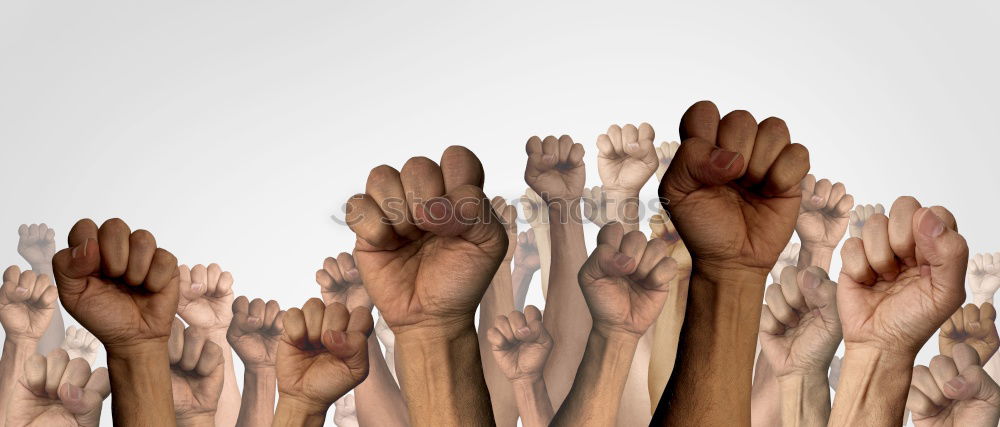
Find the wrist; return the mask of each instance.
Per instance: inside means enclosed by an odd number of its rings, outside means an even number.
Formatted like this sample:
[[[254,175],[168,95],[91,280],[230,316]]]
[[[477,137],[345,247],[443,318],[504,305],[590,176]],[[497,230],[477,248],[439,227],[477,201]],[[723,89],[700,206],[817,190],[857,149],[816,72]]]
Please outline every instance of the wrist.
[[[637,346],[639,340],[643,334],[630,331],[620,326],[602,324],[604,323],[596,321],[593,324],[590,335],[599,337],[602,341],[611,345],[628,346]]]
[[[306,420],[312,419],[325,420],[330,405],[314,402],[310,400],[286,393],[279,392],[279,397],[275,414],[275,418],[274,425],[307,425]],[[284,424],[278,422],[284,420]]]
[[[833,247],[817,243],[807,243],[803,242],[798,257],[797,266],[801,268],[816,266],[828,271],[835,251],[835,245]]]
[[[762,295],[765,282],[770,272],[770,268],[752,267],[729,262],[700,261],[693,257],[691,277],[698,277],[700,280],[716,287],[758,289]],[[729,292],[730,295],[739,295],[739,293]],[[757,300],[762,300],[762,296]]]
[[[137,359],[141,359],[160,356],[166,351],[167,341],[167,336],[160,338],[155,338],[136,340],[120,343],[105,344],[105,348],[109,359],[119,359],[124,360]]]
[[[21,335],[6,335],[4,339],[4,349],[9,348],[18,352],[26,352],[33,353],[37,348],[40,338]]]
[[[444,340],[448,341],[468,333],[476,333],[473,314],[446,318],[435,318],[412,324],[391,327],[395,337],[395,344],[428,341],[439,341]]]
[[[202,413],[186,415],[175,415],[176,421],[176,425],[179,427],[210,427],[215,425],[215,412],[202,412]]]
[[[275,376],[276,366],[273,362],[249,362],[251,363],[244,362],[245,372],[247,375],[251,375],[262,378]]]
[[[972,296],[972,302],[976,304],[981,304],[987,302],[993,303],[994,295],[996,295],[992,292],[971,292]]]
[[[881,363],[890,366],[904,366],[911,371],[916,356],[919,349],[914,349],[903,346],[898,346],[860,342],[853,342],[844,340],[845,350],[844,361],[850,355],[866,359],[872,358],[877,360]]]

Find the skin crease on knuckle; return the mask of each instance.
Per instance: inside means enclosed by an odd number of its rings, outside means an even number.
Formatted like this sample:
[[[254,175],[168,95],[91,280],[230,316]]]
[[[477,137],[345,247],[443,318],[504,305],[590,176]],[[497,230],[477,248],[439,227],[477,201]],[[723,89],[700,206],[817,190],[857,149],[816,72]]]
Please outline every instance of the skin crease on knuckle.
[[[525,145],[524,181],[530,188],[521,203],[484,192],[485,167],[473,152],[461,146],[446,147],[437,159],[415,156],[402,164],[373,167],[362,194],[351,199],[348,225],[357,238],[353,249],[321,259],[312,298],[286,310],[263,295],[238,296],[232,275],[215,264],[178,265],[175,255],[159,246],[154,233],[112,217],[102,223],[81,219],[68,234],[68,247],[59,251],[45,243],[55,235],[46,225],[21,226],[18,251],[34,266],[40,258],[51,258],[51,274],[8,268],[0,293],[0,317],[7,336],[0,365],[0,415],[11,425],[52,423],[56,416],[94,426],[103,400],[114,395],[113,418],[123,424],[175,419],[179,425],[321,425],[336,402],[338,425],[515,425],[666,425],[739,423],[751,419],[750,407],[774,407],[765,425],[895,425],[908,407],[917,425],[995,425],[1000,417],[1000,373],[989,365],[1000,346],[991,299],[1000,284],[1000,254],[980,254],[968,259],[968,247],[950,211],[903,196],[887,211],[881,204],[857,205],[844,183],[810,174],[810,150],[792,140],[787,123],[773,117],[760,121],[743,109],[722,115],[716,105],[704,100],[691,106],[680,121],[680,143],[658,143],[649,123],[614,125],[585,145],[565,136],[530,137]],[[657,348],[645,340],[677,286],[677,276],[687,282],[671,348]],[[648,238],[628,203],[652,178],[659,181],[660,196],[670,200]],[[34,353],[59,303],[82,327],[61,328],[62,348],[41,356]],[[650,398],[651,362],[660,351],[676,352],[659,401]],[[541,271],[551,306],[520,308],[534,271]],[[941,353],[924,366],[913,367],[917,351],[936,333]],[[233,352],[245,365],[243,394],[239,394],[231,371]],[[585,154],[594,155],[600,185],[587,188]],[[841,341],[846,349],[838,364],[839,384],[830,384],[830,364]],[[682,242],[691,258],[679,263],[667,238]],[[583,218],[599,226],[596,241],[584,241]],[[107,353],[107,370],[90,368],[101,344]],[[476,329],[475,311],[490,304],[486,327]],[[376,308],[386,352],[373,335]],[[754,357],[762,357],[768,366],[754,377]],[[838,245],[842,271],[829,272]],[[966,282],[975,303],[964,305]],[[832,402],[829,387],[840,386]],[[531,228],[518,229],[518,217]]]

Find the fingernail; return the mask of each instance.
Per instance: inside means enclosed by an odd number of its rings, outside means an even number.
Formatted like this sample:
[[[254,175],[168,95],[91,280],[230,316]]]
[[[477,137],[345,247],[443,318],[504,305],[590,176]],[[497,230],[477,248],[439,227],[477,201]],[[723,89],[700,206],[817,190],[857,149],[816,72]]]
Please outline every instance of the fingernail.
[[[811,272],[806,271],[803,277],[803,285],[808,289],[814,289],[818,287],[820,283],[820,278]]]
[[[76,258],[85,256],[87,251],[87,246],[90,239],[86,239],[83,243],[74,247],[71,251],[71,258]]]
[[[919,231],[926,236],[933,238],[942,234],[944,230],[944,222],[932,212],[928,210],[923,217],[919,226]]]
[[[734,152],[717,148],[710,154],[710,163],[717,168],[724,170],[728,170],[732,166],[739,154],[739,153]]]
[[[523,335],[521,336],[527,335],[530,333],[530,329],[526,327],[522,327],[517,330],[518,334]]]
[[[628,266],[628,265],[632,260],[632,258],[623,254],[620,253],[615,255],[614,260],[615,264],[623,268]]]
[[[551,162],[555,161],[556,158],[555,155],[551,154],[547,154],[542,156],[542,160],[546,162]]]
[[[345,337],[346,339],[344,332],[340,331],[329,331],[331,341],[336,344],[341,344],[345,342]]]
[[[204,290],[205,289],[205,285],[201,283],[197,282],[191,284],[191,289],[196,292],[200,292]]]
[[[81,396],[81,390],[77,387],[71,384],[67,384],[67,394],[70,399],[74,400],[78,400]]]
[[[810,199],[813,204],[816,205],[820,204],[823,200],[823,198],[819,196],[815,195]]]
[[[356,269],[351,269],[346,272],[347,276],[351,279],[355,279],[359,278],[359,271]]]
[[[961,377],[955,377],[947,382],[946,385],[952,389],[952,391],[956,393],[961,391],[965,387],[966,381]]]
[[[639,144],[637,143],[633,142],[627,144],[627,148],[632,151],[636,150],[639,148]]]

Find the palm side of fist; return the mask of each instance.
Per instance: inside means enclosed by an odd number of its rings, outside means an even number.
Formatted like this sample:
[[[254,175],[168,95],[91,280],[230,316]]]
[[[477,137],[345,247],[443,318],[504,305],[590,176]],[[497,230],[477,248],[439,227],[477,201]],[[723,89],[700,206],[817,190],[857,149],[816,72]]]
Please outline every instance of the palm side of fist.
[[[224,382],[224,360],[221,347],[208,339],[204,332],[191,327],[185,328],[180,319],[175,318],[172,325],[172,330],[168,343],[168,353],[171,366],[171,381],[175,415],[180,425],[197,418],[213,419],[216,413]]]
[[[534,381],[541,378],[546,361],[553,345],[552,339],[542,323],[542,314],[537,307],[529,305],[525,308],[524,313],[515,310],[506,316],[501,315],[497,317],[495,324],[487,333],[493,355],[500,369],[510,381]]]
[[[858,205],[849,213],[849,236],[852,237],[862,238],[862,231],[865,223],[873,214],[885,214],[885,208],[880,204],[872,205],[868,204],[866,205]]]
[[[320,299],[312,298],[305,303],[302,308],[292,308],[286,312],[284,320],[284,333],[278,346],[277,373],[278,390],[282,397],[292,399],[310,407],[318,413],[323,413],[338,399],[364,380],[367,376],[369,367],[367,339],[373,328],[371,313],[366,308],[358,308],[350,312],[344,305],[336,302],[326,305]]]
[[[584,216],[592,223],[601,228],[609,222],[609,216],[607,210],[608,206],[605,194],[601,186],[594,186],[593,188],[584,188],[583,205]]]
[[[40,224],[22,225],[18,228],[19,238],[17,249],[18,253],[34,268],[40,267],[50,264],[55,252],[55,247],[54,230],[50,229],[45,223]]]
[[[656,171],[657,180],[661,180],[673,159],[681,143],[674,141],[669,142],[664,142],[658,147],[656,147],[656,153],[659,160],[659,165]]]
[[[621,331],[639,336],[643,334],[659,315],[667,296],[668,284],[678,272],[678,263],[668,256],[669,244],[661,239],[648,240],[641,231],[624,232],[624,227],[617,221],[602,227],[597,239],[598,245],[581,268],[578,277],[584,296],[592,315],[594,328]]]
[[[517,244],[514,250],[513,262],[516,267],[533,272],[541,269],[541,262],[536,240],[534,228],[519,233],[516,240]]]
[[[111,391],[107,368],[98,368],[92,372],[89,364],[81,358],[70,358],[66,352],[58,348],[45,356],[34,354],[25,361],[22,377],[14,387],[9,404],[6,425],[11,426],[70,426],[95,427],[99,425],[103,399],[107,398]]]
[[[762,351],[779,378],[790,375],[825,374],[842,338],[842,331],[836,303],[836,283],[829,279],[825,271],[818,267],[800,268],[789,266],[782,271],[780,282],[769,286],[765,293],[766,304],[762,310],[759,335]]]
[[[853,196],[846,193],[846,188],[841,182],[833,183],[826,179],[816,180],[812,174],[807,174],[801,185],[802,197],[799,214],[796,223],[795,230],[803,244],[817,246],[832,249],[836,247],[846,232],[849,222],[849,214],[854,204]]]
[[[799,211],[802,192],[799,186],[809,169],[808,149],[799,144],[791,143],[787,126],[781,119],[769,118],[759,123],[746,111],[733,111],[720,120],[718,108],[710,102],[703,101],[693,105],[683,116],[680,127],[682,142],[660,185],[659,193],[666,209],[695,261],[695,268],[702,264],[711,267],[702,269],[703,275],[734,269],[753,272],[763,277],[773,266],[791,236]]]
[[[939,344],[940,354],[947,356],[952,356],[953,347],[958,344],[963,343],[968,345],[975,349],[981,361],[986,362],[994,355],[1000,346],[1000,340],[995,323],[996,317],[996,311],[992,304],[984,302],[980,308],[974,304],[969,304],[955,311],[953,315],[941,325],[939,336]]]
[[[863,239],[852,237],[845,242],[841,251],[842,263],[837,299],[846,344],[873,347],[884,351],[916,353],[939,326],[953,314],[965,298],[964,278],[968,256],[968,247],[963,237],[944,218],[951,218],[950,213],[940,207],[924,208],[913,197],[899,197],[892,206],[890,218],[876,212],[867,220],[862,231]]]
[[[278,343],[283,332],[283,323],[284,313],[277,302],[272,300],[266,302],[256,298],[250,302],[246,296],[239,296],[232,305],[233,319],[227,333],[227,340],[244,364],[249,369],[275,367]]]
[[[69,326],[65,331],[64,339],[60,347],[67,352],[71,359],[76,358],[81,358],[85,360],[90,364],[94,363],[96,359],[99,343],[97,339],[90,332],[83,328],[78,328],[74,326]]]
[[[51,320],[56,307],[57,291],[46,274],[37,275],[31,270],[22,272],[17,266],[10,266],[3,272],[3,283],[0,287],[0,323],[9,339],[26,339],[36,341],[44,334]]]
[[[481,163],[471,151],[459,146],[451,146],[443,153],[440,165],[424,157],[411,158],[400,171],[384,165],[374,168],[369,176],[365,194],[356,195],[348,203],[348,223],[357,236],[354,258],[370,297],[393,330],[424,325],[434,327],[471,322],[476,308],[508,249],[508,237],[503,225],[482,190],[484,176]]]
[[[1000,252],[991,254],[987,253],[977,254],[970,260],[967,273],[967,279],[969,284],[969,288],[977,303],[992,301],[994,295],[1000,287]]]
[[[372,302],[365,288],[360,272],[355,263],[353,256],[347,253],[340,253],[337,258],[328,257],[324,260],[323,269],[316,271],[316,282],[320,287],[323,301],[328,304],[336,302],[346,305],[350,309],[361,307],[372,308]]]
[[[551,203],[555,201],[573,201],[582,198],[586,175],[585,166],[583,160],[584,150],[582,145],[574,142],[569,136],[564,135],[558,138],[550,135],[542,139],[536,136],[531,137],[526,144],[528,159],[524,175],[525,182],[547,203]]]
[[[783,249],[770,273],[772,280],[776,283],[781,283],[781,274],[787,266],[797,266],[801,246],[799,243],[789,242],[787,246]]]
[[[130,345],[145,341],[156,341],[165,343],[169,336],[178,301],[178,277],[177,260],[170,252],[157,247],[153,235],[144,230],[131,231],[121,219],[109,219],[99,228],[88,218],[76,223],[69,233],[69,248],[59,251],[52,260],[59,296],[62,304],[75,319],[95,336],[111,351],[118,345]]]
[[[213,263],[207,266],[199,264],[189,268],[185,265],[178,266],[180,295],[178,304],[177,313],[189,326],[210,331],[222,331],[227,330],[232,319],[232,307],[234,295],[232,290],[233,278],[230,272],[222,270],[219,265]]]
[[[648,123],[642,123],[637,127],[631,124],[620,127],[616,125],[611,125],[606,133],[600,135],[597,140],[598,153],[598,170],[605,191],[618,192],[630,194],[637,194],[641,188],[659,168],[660,162],[653,144],[655,136],[653,128]]]
[[[1000,386],[984,371],[976,350],[965,344],[957,344],[952,357],[941,355],[933,357],[929,366],[917,365],[914,369],[906,406],[912,413],[914,425],[918,427],[937,427],[996,426],[1000,417]]]

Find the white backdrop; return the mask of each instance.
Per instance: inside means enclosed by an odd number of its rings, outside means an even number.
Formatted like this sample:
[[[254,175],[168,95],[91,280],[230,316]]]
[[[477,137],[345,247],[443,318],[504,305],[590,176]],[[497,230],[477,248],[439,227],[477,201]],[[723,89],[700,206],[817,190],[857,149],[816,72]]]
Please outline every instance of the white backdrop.
[[[1000,66],[993,52],[1000,37],[999,2],[842,2],[828,6],[785,1],[757,7],[741,2],[632,3],[526,2],[481,5],[458,1],[393,4],[386,2],[147,2],[2,1],[0,5],[0,181],[6,202],[0,212],[0,262],[24,264],[15,251],[19,223],[45,222],[56,229],[60,249],[75,219],[122,217],[134,228],[147,228],[185,264],[218,262],[236,276],[236,293],[276,299],[286,308],[318,294],[313,277],[323,258],[351,248],[352,233],[328,219],[351,194],[362,190],[369,168],[384,163],[399,167],[411,155],[437,158],[445,146],[463,143],[481,156],[487,170],[487,194],[513,197],[523,193],[524,142],[530,135],[569,134],[587,147],[588,185],[598,185],[595,139],[609,124],[648,121],[658,130],[658,140],[676,140],[679,116],[694,100],[712,99],[724,110],[745,108],[761,119],[774,114],[787,120],[794,139],[810,148],[814,174],[843,181],[859,203],[890,203],[897,195],[915,195],[922,203],[947,205],[956,215],[973,252],[1000,250],[1000,228],[991,225],[1000,206],[995,194],[1000,175],[995,137]],[[917,360],[924,364],[938,351],[933,338]],[[542,306],[541,292],[534,288],[528,302]],[[643,192],[652,198],[656,188],[651,182]]]

